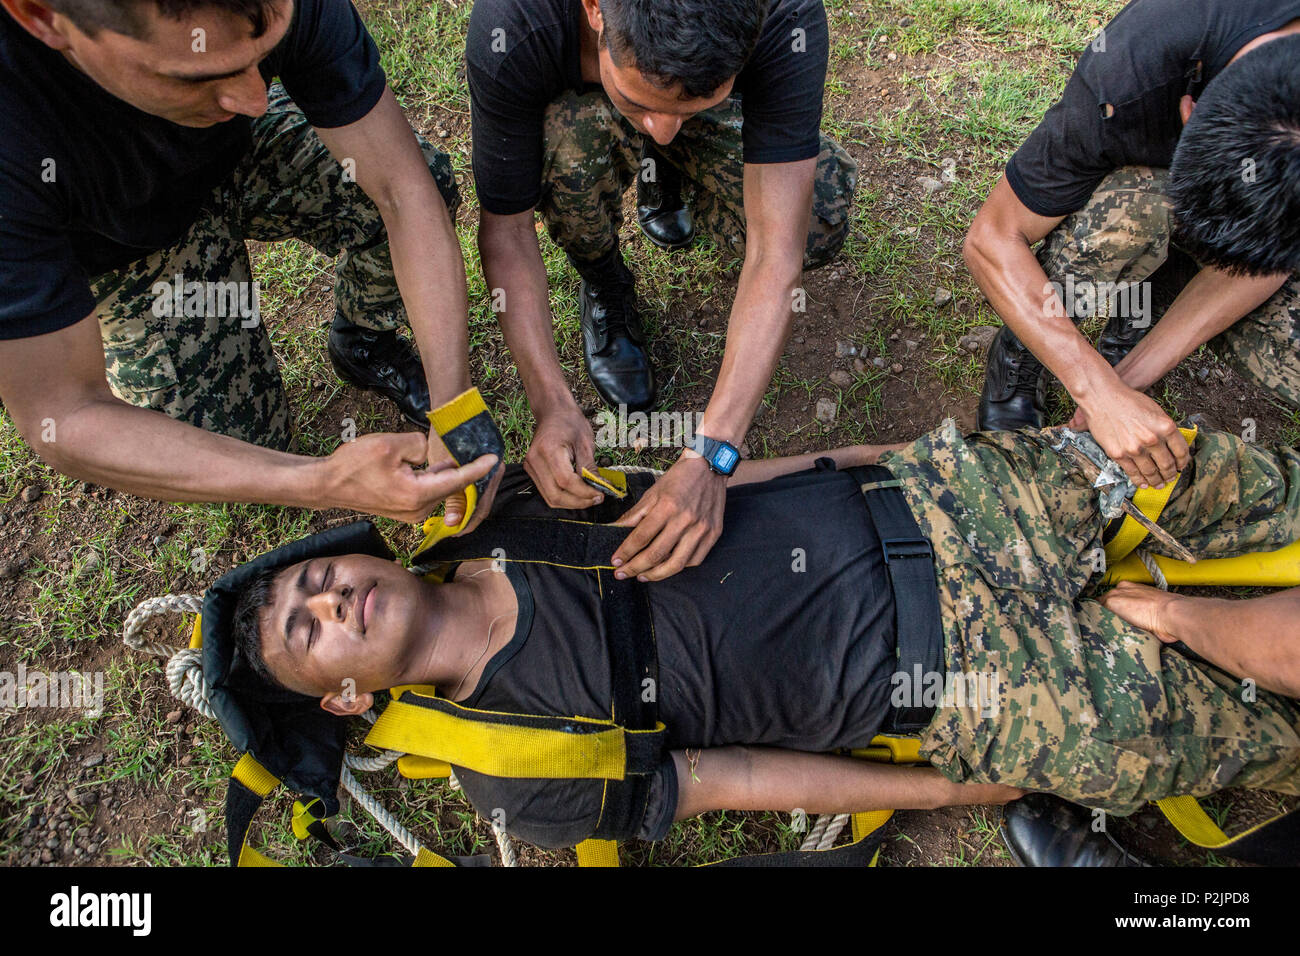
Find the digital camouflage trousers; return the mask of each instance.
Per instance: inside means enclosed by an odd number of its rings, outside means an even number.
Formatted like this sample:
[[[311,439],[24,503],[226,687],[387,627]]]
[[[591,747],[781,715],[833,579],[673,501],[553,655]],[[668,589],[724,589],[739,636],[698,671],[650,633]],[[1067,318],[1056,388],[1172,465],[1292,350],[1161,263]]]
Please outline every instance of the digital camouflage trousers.
[[[922,753],[951,780],[1000,783],[1050,792],[1092,807],[1126,815],[1150,800],[1172,795],[1203,795],[1231,785],[1300,794],[1300,702],[1245,686],[1242,681],[1176,650],[1104,608],[1094,597],[1103,527],[1095,489],[1065,465],[1043,437],[1028,431],[973,434],[964,438],[948,423],[900,451],[883,456],[935,551],[948,671],[953,675],[981,674],[994,691],[989,700],[945,700],[921,738]],[[1227,433],[1202,432],[1193,443],[1193,461],[1183,473],[1158,523],[1200,558],[1275,550],[1300,538],[1300,450],[1249,444]],[[1160,544],[1149,537],[1143,546],[1161,554]]]
[[[270,87],[267,113],[252,122],[253,146],[231,175],[215,189],[190,228],[175,244],[92,280],[110,385],[116,395],[132,405],[151,408],[201,428],[271,448],[288,449],[291,439],[289,407],[271,340],[256,311],[256,291],[245,240],[270,241],[299,238],[335,261],[335,310],[357,325],[386,331],[407,322],[393,272],[385,229],[379,211],[356,183],[353,172],[336,162],[279,84]],[[450,160],[420,136],[420,144],[439,189],[453,216],[459,197]]]
[[[642,170],[641,152],[643,137],[614,107],[605,93],[568,91],[548,106],[544,122],[543,194],[537,207],[552,239],[573,258],[582,261],[598,260],[615,248],[623,219],[622,198],[639,174],[654,182],[656,170]],[[740,260],[744,258],[746,233],[743,198],[742,113],[737,101],[729,100],[688,120],[669,144],[655,148],[678,169],[691,192],[690,204],[697,231]],[[850,206],[856,182],[856,163],[840,145],[823,135],[815,172],[813,199],[805,249],[804,268],[817,268],[834,258],[848,234]]]
[[[1062,288],[1088,288],[1098,305],[1109,306],[1095,290],[1099,283],[1140,283],[1148,279],[1170,256],[1172,201],[1166,196],[1167,169],[1132,166],[1115,170],[1098,186],[1085,206],[1059,223],[1041,244],[1036,254],[1050,281]],[[1300,275],[1292,275],[1270,299],[1210,341],[1210,348],[1242,375],[1295,408],[1300,408]],[[1079,320],[1093,308],[1071,310]],[[1102,309],[1092,313],[1108,317]]]

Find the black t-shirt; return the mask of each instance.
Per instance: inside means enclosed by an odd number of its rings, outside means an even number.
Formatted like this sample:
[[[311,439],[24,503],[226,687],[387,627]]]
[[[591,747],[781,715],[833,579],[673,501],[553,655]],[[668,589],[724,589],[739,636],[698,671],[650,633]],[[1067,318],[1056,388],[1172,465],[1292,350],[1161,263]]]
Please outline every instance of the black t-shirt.
[[[474,178],[479,202],[490,214],[511,215],[534,208],[542,196],[543,122],[546,106],[567,89],[586,90],[581,74],[580,23],[583,16],[581,0],[477,0],[471,15],[466,56],[471,103]],[[817,156],[823,91],[829,48],[828,30],[822,0],[773,0],[754,52],[736,79],[734,93],[742,102],[744,162],[758,164],[785,163]]]
[[[723,534],[703,563],[647,588],[658,655],[660,719],[666,724],[668,748],[756,744],[813,752],[866,745],[885,723],[895,669],[894,604],[879,544],[856,483],[848,474],[831,471],[809,471],[728,491]],[[609,656],[594,572],[527,563],[508,566],[520,602],[519,622],[514,639],[491,659],[467,706],[507,712],[609,717],[612,705]],[[456,768],[465,793],[482,815],[503,811],[508,832],[539,846],[571,846],[591,835],[600,813],[603,783],[590,780],[521,780],[490,777]],[[665,753],[638,834],[645,839],[663,838],[676,811],[677,781],[672,759]],[[550,514],[530,483],[507,480],[493,514]]]
[[[0,12],[0,279],[0,339],[30,337],[64,328],[86,317],[95,308],[88,278],[123,266],[180,239],[214,189],[234,168],[251,146],[251,119],[242,116],[206,129],[186,128],[139,110],[107,92],[58,53],[28,34],[7,12]],[[386,87],[377,49],[349,0],[296,0],[290,30],[259,67],[266,82],[278,75],[311,124],[321,128],[344,126],[367,115]]]
[[[1183,128],[1178,105],[1183,94],[1195,98],[1245,44],[1300,17],[1300,0],[1134,0],[1114,18],[1085,50],[1060,99],[1007,164],[1005,175],[1022,204],[1038,215],[1058,218],[1082,208],[1104,176],[1126,165],[1169,167]]]

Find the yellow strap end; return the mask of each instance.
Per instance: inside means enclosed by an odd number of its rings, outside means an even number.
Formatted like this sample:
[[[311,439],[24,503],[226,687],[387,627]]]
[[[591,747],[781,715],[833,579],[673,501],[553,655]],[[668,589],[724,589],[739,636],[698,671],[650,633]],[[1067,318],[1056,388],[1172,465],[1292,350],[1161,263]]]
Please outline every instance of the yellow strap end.
[[[487,411],[487,405],[476,387],[472,387],[450,401],[427,413],[431,426],[438,435],[443,435],[477,415]]]

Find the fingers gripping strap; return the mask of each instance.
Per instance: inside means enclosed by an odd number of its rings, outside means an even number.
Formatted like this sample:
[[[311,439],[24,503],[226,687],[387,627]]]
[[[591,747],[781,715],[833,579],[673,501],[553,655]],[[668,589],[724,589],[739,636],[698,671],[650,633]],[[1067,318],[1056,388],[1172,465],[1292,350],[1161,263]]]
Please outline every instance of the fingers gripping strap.
[[[609,721],[575,717],[541,717],[470,709],[409,687],[393,688],[394,698],[372,728],[365,741],[376,748],[398,750],[444,761],[490,776],[514,778],[623,780],[627,775],[645,775],[657,770],[662,745],[663,725],[644,731],[627,730]]]
[[[499,460],[492,470],[472,486],[476,494],[471,498],[467,489],[467,508],[461,528],[467,523],[479,498],[483,496],[493,476],[500,467],[505,451],[504,440],[477,388],[472,387],[450,401],[427,413],[431,426],[438,435],[457,464],[463,466],[486,454],[495,454]]]
[[[1107,566],[1117,563],[1137,548],[1150,532],[1130,516],[1126,515],[1117,534],[1104,546]],[[1181,474],[1161,488],[1140,488],[1132,499],[1134,505],[1149,519],[1156,522],[1176,489],[1181,478]],[[1179,428],[1180,432],[1190,447],[1194,443],[1197,433],[1197,428]]]

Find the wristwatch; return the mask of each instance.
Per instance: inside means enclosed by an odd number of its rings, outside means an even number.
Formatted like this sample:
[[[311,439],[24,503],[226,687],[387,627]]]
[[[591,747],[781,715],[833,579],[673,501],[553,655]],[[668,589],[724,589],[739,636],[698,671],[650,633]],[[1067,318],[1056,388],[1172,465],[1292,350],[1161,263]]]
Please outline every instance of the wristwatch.
[[[740,460],[740,455],[737,449],[727,442],[710,438],[700,434],[696,434],[692,443],[685,446],[702,456],[712,471],[720,475],[729,476],[733,474]]]

